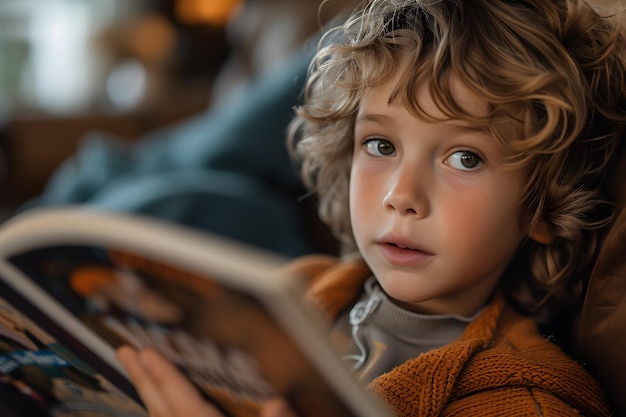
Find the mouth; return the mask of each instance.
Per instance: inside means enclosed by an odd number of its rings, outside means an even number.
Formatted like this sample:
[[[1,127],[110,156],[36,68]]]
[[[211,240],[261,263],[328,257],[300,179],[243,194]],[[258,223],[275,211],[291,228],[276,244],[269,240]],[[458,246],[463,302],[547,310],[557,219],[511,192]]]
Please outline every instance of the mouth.
[[[378,241],[377,244],[387,246],[394,247],[401,250],[415,251],[423,253],[428,255],[432,255],[434,254],[425,249],[420,245],[410,240],[396,237],[385,237]]]
[[[417,266],[422,264],[433,257],[433,253],[425,249],[413,242],[408,242],[404,240],[394,239],[387,240],[382,240],[376,243],[379,252],[386,262],[393,265],[405,267]]]
[[[421,253],[425,255],[433,255],[433,254],[425,250],[418,247],[404,245],[402,244],[391,242],[382,242],[378,244],[385,247],[387,247],[391,250],[403,251],[412,252],[416,252]]]
[[[389,242],[385,242],[382,244],[394,246],[401,249],[414,250],[422,252],[424,252],[424,251],[418,248],[405,245],[399,243]]]

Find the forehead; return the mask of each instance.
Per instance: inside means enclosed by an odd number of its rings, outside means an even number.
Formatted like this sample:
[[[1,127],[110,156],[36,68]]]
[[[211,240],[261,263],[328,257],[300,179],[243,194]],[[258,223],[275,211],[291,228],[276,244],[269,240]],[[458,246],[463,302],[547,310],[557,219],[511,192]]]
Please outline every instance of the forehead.
[[[379,84],[367,86],[363,89],[359,107],[359,114],[380,111],[389,107],[401,105],[418,117],[441,121],[446,120],[465,120],[469,122],[485,119],[489,117],[490,107],[486,100],[473,93],[455,77],[450,77],[448,83],[447,94],[443,96],[432,93],[431,80],[427,80],[417,83],[406,82],[401,75]]]

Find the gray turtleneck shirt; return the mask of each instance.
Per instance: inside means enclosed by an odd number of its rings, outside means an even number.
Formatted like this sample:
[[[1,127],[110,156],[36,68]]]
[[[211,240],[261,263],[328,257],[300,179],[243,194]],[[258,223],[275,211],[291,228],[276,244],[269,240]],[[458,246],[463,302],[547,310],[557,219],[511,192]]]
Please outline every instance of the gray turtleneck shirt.
[[[345,359],[350,362],[359,378],[366,383],[410,359],[416,357],[422,353],[444,346],[461,336],[467,326],[480,312],[470,317],[455,315],[427,315],[409,311],[395,304],[382,290],[373,276],[366,281],[364,294],[351,310],[339,317],[332,330],[331,338],[338,346]]]

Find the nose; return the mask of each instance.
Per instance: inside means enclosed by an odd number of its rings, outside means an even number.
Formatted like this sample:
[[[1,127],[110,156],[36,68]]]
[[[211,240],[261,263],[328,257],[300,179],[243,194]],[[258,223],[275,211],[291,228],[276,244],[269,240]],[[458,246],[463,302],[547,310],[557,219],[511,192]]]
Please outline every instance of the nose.
[[[428,216],[430,209],[430,203],[427,194],[426,186],[428,173],[420,172],[412,166],[406,166],[399,170],[389,179],[388,190],[383,200],[383,204],[386,209],[395,211],[401,215],[415,216],[417,218],[423,218]]]

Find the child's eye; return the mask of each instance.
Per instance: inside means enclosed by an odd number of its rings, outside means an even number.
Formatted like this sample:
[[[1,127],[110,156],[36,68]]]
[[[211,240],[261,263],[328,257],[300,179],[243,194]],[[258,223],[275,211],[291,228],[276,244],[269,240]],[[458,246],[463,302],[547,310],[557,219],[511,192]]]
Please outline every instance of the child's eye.
[[[368,139],[365,144],[367,152],[372,155],[377,156],[390,156],[394,155],[396,151],[395,147],[392,143],[385,139],[375,138],[371,139]]]
[[[464,150],[462,151],[458,151],[449,156],[445,162],[454,168],[461,170],[468,171],[474,170],[480,167],[484,162],[482,158],[476,153],[468,150]]]

